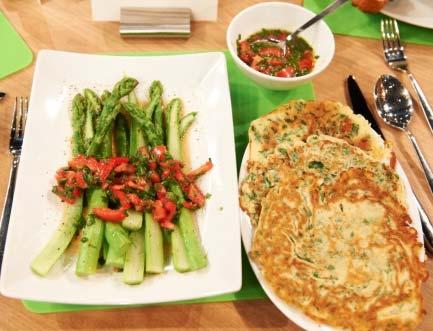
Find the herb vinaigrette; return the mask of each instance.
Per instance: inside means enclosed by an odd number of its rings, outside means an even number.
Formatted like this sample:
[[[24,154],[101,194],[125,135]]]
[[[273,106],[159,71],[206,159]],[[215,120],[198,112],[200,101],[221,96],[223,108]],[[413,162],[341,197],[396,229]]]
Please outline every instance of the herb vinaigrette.
[[[313,70],[316,58],[312,48],[302,37],[297,37],[290,42],[286,42],[286,55],[283,54],[283,50],[276,45],[276,41],[284,41],[290,33],[286,30],[272,29],[262,29],[262,30],[250,36],[246,40],[242,40],[240,35],[237,41],[237,51],[239,58],[249,66],[258,71],[271,76],[281,77],[285,78],[290,77],[296,77],[305,75],[309,73]]]

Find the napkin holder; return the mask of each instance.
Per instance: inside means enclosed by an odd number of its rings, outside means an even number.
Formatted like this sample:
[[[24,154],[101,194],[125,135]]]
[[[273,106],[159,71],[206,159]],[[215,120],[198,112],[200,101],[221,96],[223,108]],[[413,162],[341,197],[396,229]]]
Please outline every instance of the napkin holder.
[[[122,37],[134,37],[181,38],[188,38],[191,34],[191,8],[180,8],[132,7],[122,7],[120,10],[120,33]]]

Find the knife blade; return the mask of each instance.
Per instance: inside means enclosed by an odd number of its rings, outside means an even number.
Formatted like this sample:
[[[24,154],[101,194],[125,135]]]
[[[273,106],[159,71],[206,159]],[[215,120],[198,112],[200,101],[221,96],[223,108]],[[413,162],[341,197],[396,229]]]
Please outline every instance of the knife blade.
[[[354,76],[350,75],[347,79],[347,84],[349,96],[352,107],[355,114],[359,114],[363,116],[370,124],[372,129],[376,131],[384,140],[386,140],[377,122],[369,108],[365,98]],[[429,218],[416,195],[413,193],[415,198],[417,207],[421,220],[424,238],[424,246],[427,252],[433,255],[433,227],[431,222]]]
[[[347,79],[348,90],[350,99],[354,113],[362,115],[371,125],[372,129],[375,131],[385,140],[385,138],[378,124],[373,115],[369,109],[368,105],[365,98],[362,93],[358,84],[356,81],[354,76],[350,75]]]

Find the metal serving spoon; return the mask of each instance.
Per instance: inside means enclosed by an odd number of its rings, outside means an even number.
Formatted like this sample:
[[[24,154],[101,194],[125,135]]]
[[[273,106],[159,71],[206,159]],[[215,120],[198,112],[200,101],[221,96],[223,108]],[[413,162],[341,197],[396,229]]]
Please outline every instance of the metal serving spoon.
[[[407,90],[398,79],[390,75],[381,75],[375,86],[374,95],[375,103],[377,112],[386,123],[405,132],[412,143],[418,156],[422,166],[431,191],[433,194],[433,173],[419,146],[415,137],[407,127],[414,112],[412,98]]]
[[[343,4],[349,0],[336,0],[330,4],[319,13],[293,32],[288,35],[285,40],[281,40],[270,37],[266,39],[260,39],[253,42],[264,42],[268,41],[276,43],[278,47],[283,50],[283,55],[285,55],[287,50],[287,44],[297,37],[297,35],[327,15],[335,10]]]

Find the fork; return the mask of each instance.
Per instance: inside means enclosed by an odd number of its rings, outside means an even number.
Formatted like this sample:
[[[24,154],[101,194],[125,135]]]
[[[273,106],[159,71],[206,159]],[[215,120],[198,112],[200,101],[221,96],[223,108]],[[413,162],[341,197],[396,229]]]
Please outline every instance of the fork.
[[[398,25],[396,19],[382,19],[381,24],[381,32],[384,55],[385,60],[392,69],[406,73],[410,79],[411,83],[417,94],[423,111],[431,131],[433,134],[433,111],[426,98],[420,86],[414,76],[409,69],[407,58],[405,54],[404,48],[401,44],[400,39],[400,35]]]
[[[9,144],[9,150],[13,157],[12,165],[10,173],[7,194],[3,209],[0,233],[0,274],[1,271],[5,246],[8,227],[15,188],[16,177],[20,159],[22,146],[24,135],[28,109],[28,97],[16,97],[14,105],[13,118],[11,128]]]

